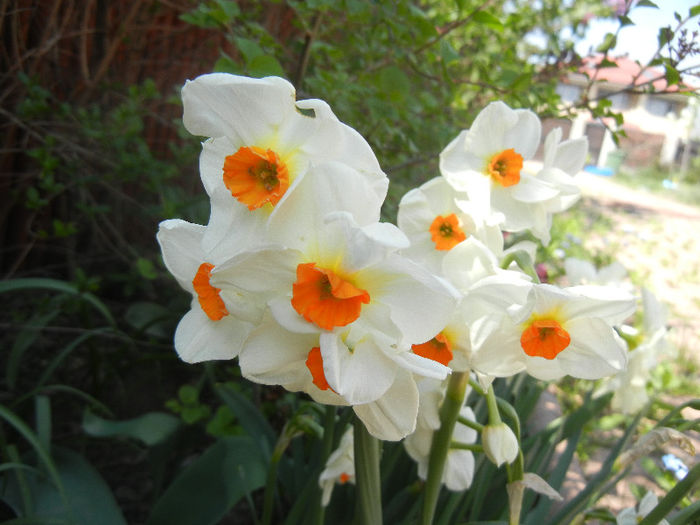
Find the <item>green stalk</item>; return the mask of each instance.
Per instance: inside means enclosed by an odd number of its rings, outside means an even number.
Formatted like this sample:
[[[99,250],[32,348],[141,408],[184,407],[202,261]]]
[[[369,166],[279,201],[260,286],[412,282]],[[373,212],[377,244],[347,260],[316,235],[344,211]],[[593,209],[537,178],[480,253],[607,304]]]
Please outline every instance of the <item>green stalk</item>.
[[[658,523],[671,512],[677,503],[692,489],[694,485],[700,478],[700,462],[694,466],[682,480],[678,482],[647,516],[639,522],[639,525],[652,525]]]
[[[464,372],[453,372],[450,377],[445,396],[440,411],[441,426],[433,435],[428,465],[428,472],[425,489],[421,520],[421,525],[431,525],[435,512],[440,491],[442,478],[454,428],[463,403],[469,378],[469,371]]]
[[[326,462],[332,451],[335,428],[336,406],[327,405],[325,408],[324,424],[323,441],[323,446],[321,458],[321,465],[324,469]],[[317,510],[315,523],[318,525],[323,525],[325,518],[325,508],[321,505],[320,500],[322,493],[318,486],[316,490],[317,496]]]
[[[285,426],[276,444],[271,456],[268,468],[264,497],[262,521],[262,525],[270,525],[271,523],[274,504],[274,499],[277,477],[278,464],[291,440],[287,433],[287,427]]]
[[[380,441],[369,434],[363,423],[359,418],[355,417],[353,428],[356,493],[355,525],[382,525],[382,513],[381,490],[379,462],[380,456]]]

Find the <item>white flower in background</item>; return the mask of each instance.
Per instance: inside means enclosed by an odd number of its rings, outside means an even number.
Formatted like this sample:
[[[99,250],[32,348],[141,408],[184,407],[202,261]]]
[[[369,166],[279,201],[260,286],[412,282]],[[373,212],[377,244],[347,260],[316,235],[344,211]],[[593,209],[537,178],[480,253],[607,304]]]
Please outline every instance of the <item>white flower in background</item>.
[[[475,369],[482,373],[499,377],[510,376],[523,371],[539,379],[550,380],[568,375],[585,379],[598,379],[624,370],[627,362],[627,352],[623,342],[613,328],[634,312],[635,298],[620,289],[604,287],[582,286],[560,289],[550,285],[541,284],[533,286],[525,307],[506,315],[500,314],[501,308],[495,309],[493,315],[480,318],[471,328],[473,352],[472,363]]]
[[[669,345],[667,340],[666,315],[665,308],[649,290],[642,288],[643,326],[641,332],[636,330],[632,327],[623,326],[621,330],[630,333],[633,346],[636,341],[640,342],[628,351],[628,366],[626,370],[604,381],[596,392],[596,396],[611,392],[615,392],[610,405],[614,410],[627,414],[635,413],[642,409],[650,399],[646,387],[650,377],[650,372],[658,365],[658,356],[669,353]]]
[[[658,503],[658,497],[652,492],[647,492],[639,504],[638,509],[633,507],[624,509],[617,515],[616,520],[617,525],[636,525],[656,507]],[[660,525],[668,525],[668,520],[663,519],[657,523]]]
[[[444,385],[438,381],[426,379],[419,382],[421,403],[419,413],[418,424],[415,431],[404,440],[404,445],[408,454],[418,465],[418,475],[423,481],[427,478],[429,455],[434,433],[440,426],[438,411],[444,395]],[[448,452],[442,482],[450,491],[462,491],[469,488],[473,480],[475,465],[475,461],[472,451],[452,448]],[[451,440],[466,444],[474,444],[477,439],[477,431],[457,421]],[[461,417],[475,421],[475,416],[471,408],[463,406],[459,413]]]
[[[503,238],[499,225],[499,217],[488,219],[480,214],[474,205],[468,201],[465,193],[456,192],[443,177],[437,177],[406,193],[399,204],[397,224],[410,240],[411,245],[402,252],[410,258],[426,266],[436,274],[440,274],[442,261],[445,254],[458,244],[468,238],[476,238],[485,244],[497,256],[503,252]]]
[[[207,137],[200,159],[200,173],[205,188],[212,201],[212,211],[204,242],[205,249],[210,250],[224,243],[232,255],[265,241],[268,223],[280,215],[276,222],[284,226],[290,223],[290,208],[295,210],[292,216],[304,209],[304,202],[299,202],[299,187],[310,186],[302,182],[313,166],[320,164],[341,164],[338,180],[316,191],[326,192],[326,202],[340,210],[346,209],[333,199],[348,190],[344,182],[357,183],[358,179],[364,182],[352,192],[368,201],[363,207],[375,208],[376,221],[389,183],[367,142],[353,129],[339,121],[325,102],[318,100],[295,101],[295,91],[290,83],[278,77],[256,79],[221,73],[202,75],[182,88],[185,127],[193,134]],[[324,168],[317,168],[315,180],[323,179]]]
[[[551,223],[551,213],[563,210],[572,205],[578,197],[578,190],[573,183],[571,175],[580,169],[587,147],[586,141],[569,141],[559,144],[561,132],[550,133],[545,144],[545,162],[542,170],[536,176],[524,168],[525,162],[533,157],[539,145],[541,127],[539,119],[532,111],[520,109],[516,110],[499,101],[490,104],[478,114],[470,129],[462,131],[440,154],[440,171],[455,190],[466,192],[472,202],[485,208],[485,212],[493,211],[503,214],[505,219],[501,229],[513,232],[529,230],[545,244],[549,242],[549,231]]]
[[[567,281],[571,286],[578,285],[597,285],[625,287],[623,282],[627,276],[627,271],[623,265],[616,261],[608,265],[598,269],[589,261],[578,259],[573,257],[565,259],[564,264]]]
[[[211,273],[218,261],[215,254],[206,254],[201,248],[205,227],[180,220],[168,220],[161,222],[157,236],[162,252],[164,263],[183,289],[191,293],[193,298],[190,311],[182,318],[176,330],[174,342],[177,353],[184,361],[192,363],[208,360],[231,359],[237,356],[247,335],[262,315],[264,304],[260,304],[253,295],[232,287],[224,293],[210,283]]]
[[[499,468],[503,463],[512,463],[517,458],[519,450],[517,439],[511,428],[504,422],[492,425],[485,425],[481,435],[485,455]]]
[[[547,210],[551,213],[561,212],[569,208],[579,200],[581,194],[580,189],[573,178],[583,169],[588,151],[588,139],[584,137],[562,141],[562,128],[554,128],[546,137],[543,148],[544,152],[543,167],[536,175],[538,179],[546,182],[558,188],[560,193],[554,198],[547,202]]]
[[[344,484],[347,483],[355,483],[354,446],[353,431],[351,426],[343,435],[337,449],[332,452],[327,461],[324,469],[320,475],[319,480],[319,485],[322,490],[322,497],[321,502],[322,506],[327,506],[330,501],[332,491],[336,483]]]

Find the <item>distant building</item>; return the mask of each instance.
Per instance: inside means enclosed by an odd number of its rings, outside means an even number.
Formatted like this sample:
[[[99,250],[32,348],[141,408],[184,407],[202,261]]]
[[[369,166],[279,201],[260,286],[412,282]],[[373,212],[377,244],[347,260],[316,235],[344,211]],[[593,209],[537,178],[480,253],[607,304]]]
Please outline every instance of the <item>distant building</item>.
[[[619,149],[615,144],[610,133],[601,122],[592,119],[589,113],[581,112],[570,125],[569,139],[585,135],[589,138],[590,163],[599,166],[619,164],[623,157],[627,166],[645,166],[657,161],[664,165],[687,162],[695,138],[693,129],[697,111],[697,104],[690,104],[692,98],[685,93],[693,89],[684,84],[667,86],[663,71],[656,68],[641,69],[635,61],[625,57],[607,58],[616,65],[599,69],[588,95],[590,99],[607,98],[612,102],[612,108],[624,116],[623,128],[628,137],[621,137]],[[556,88],[564,104],[572,104],[579,100],[581,95],[595,73],[595,67],[603,58],[599,56],[584,58],[584,66],[576,73],[569,74]],[[640,92],[649,90],[649,82],[657,92],[634,93],[624,92],[632,86],[638,86]],[[614,129],[614,121],[609,123]]]

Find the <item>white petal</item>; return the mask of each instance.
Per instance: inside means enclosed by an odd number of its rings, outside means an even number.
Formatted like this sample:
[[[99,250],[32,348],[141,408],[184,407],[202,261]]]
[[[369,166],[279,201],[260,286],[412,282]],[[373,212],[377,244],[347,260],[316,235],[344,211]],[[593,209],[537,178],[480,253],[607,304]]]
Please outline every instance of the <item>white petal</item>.
[[[289,293],[296,278],[296,271],[297,265],[301,258],[298,251],[286,249],[262,248],[258,250],[242,253],[217,266],[212,272],[211,284],[216,287],[224,287],[228,284],[250,292],[266,292]]]
[[[293,86],[285,80],[277,77],[271,77],[256,79],[222,73],[214,73],[201,76],[192,81],[188,81],[182,89],[183,107],[183,122],[188,131],[195,135],[211,137],[227,136],[236,142],[242,144],[254,145],[261,137],[270,133],[275,125],[282,121],[294,111],[295,91]]]
[[[361,419],[370,434],[380,439],[392,441],[397,441],[414,431],[418,409],[418,403],[419,397],[417,388],[413,379],[409,373],[403,372],[397,374],[395,382],[383,397],[376,402],[354,406],[355,414]]]
[[[620,288],[586,285],[564,288],[571,298],[562,305],[562,315],[569,319],[584,317],[594,317],[603,319],[611,324],[620,324],[634,312],[636,305],[635,298]]]
[[[441,380],[445,379],[450,372],[449,368],[433,360],[425,358],[411,352],[401,352],[394,355],[394,361],[404,369],[418,375],[433,379]]]
[[[575,175],[583,169],[588,151],[588,141],[586,136],[575,139],[567,140],[560,144],[557,149],[555,159],[553,165],[571,175]]]
[[[448,454],[447,460],[443,477],[443,481],[448,489],[452,491],[464,491],[470,487],[474,476],[475,464],[474,454],[470,451],[464,450],[451,450]]]
[[[291,297],[285,296],[272,298],[268,303],[270,311],[279,324],[289,331],[297,333],[319,333],[320,329],[314,324],[307,321],[300,315],[296,311],[291,304]]]
[[[351,404],[361,404],[375,401],[385,394],[393,382],[399,369],[397,365],[384,354],[371,337],[367,337],[359,342],[352,348],[348,348],[339,333],[321,333],[320,343],[325,375],[331,388]]]
[[[239,361],[242,373],[247,378],[258,383],[283,385],[290,390],[298,390],[309,381],[310,374],[305,363],[312,348],[319,346],[318,334],[299,334],[290,332],[284,329],[268,317],[263,324],[251,333],[239,356]]]
[[[556,359],[560,361],[562,369],[571,376],[586,379],[596,379],[615,374],[625,369],[627,362],[627,352],[621,340],[614,330],[603,321],[599,319],[575,319],[564,324],[564,328],[571,337],[570,346],[559,354]]]
[[[558,189],[545,181],[522,173],[519,183],[510,188],[510,193],[513,199],[527,203],[535,203],[545,201],[556,197],[559,193]]]
[[[250,323],[240,321],[231,316],[227,316],[219,321],[211,321],[198,305],[193,304],[193,308],[184,316],[178,325],[175,335],[175,348],[181,359],[189,363],[194,363],[211,360],[231,359],[237,356],[246,338],[253,327]]]
[[[161,222],[156,237],[161,249],[164,262],[167,268],[185,290],[194,293],[192,281],[199,267],[204,261],[204,254],[200,244],[206,227],[177,219],[172,219]]]

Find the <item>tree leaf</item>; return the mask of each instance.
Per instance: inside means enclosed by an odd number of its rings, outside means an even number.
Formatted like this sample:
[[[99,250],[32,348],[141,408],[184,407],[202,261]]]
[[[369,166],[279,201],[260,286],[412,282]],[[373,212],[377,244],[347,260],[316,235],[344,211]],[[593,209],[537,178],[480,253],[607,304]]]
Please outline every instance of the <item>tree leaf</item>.
[[[216,524],[244,496],[261,487],[265,483],[267,466],[258,446],[252,437],[245,436],[233,436],[220,439],[193,462],[179,475],[156,503],[146,525],[201,525]]]
[[[501,21],[495,16],[489,12],[484,10],[475,12],[473,18],[474,22],[488,26],[499,31],[503,31],[503,25]]]

